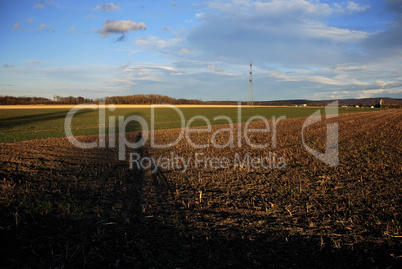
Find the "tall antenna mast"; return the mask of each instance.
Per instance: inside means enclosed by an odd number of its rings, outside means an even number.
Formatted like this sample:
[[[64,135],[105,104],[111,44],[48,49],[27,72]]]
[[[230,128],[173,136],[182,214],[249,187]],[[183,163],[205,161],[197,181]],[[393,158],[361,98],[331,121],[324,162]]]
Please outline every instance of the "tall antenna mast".
[[[248,95],[248,100],[247,105],[253,105],[253,92],[252,75],[252,60],[250,60],[250,65],[249,78]]]

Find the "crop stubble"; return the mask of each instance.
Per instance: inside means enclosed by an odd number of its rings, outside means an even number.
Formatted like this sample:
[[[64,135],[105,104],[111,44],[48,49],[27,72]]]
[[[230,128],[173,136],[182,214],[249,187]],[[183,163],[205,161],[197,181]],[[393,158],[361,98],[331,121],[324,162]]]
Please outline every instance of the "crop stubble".
[[[249,152],[251,156],[265,156],[272,152],[286,160],[286,169],[253,169],[241,168],[219,169],[190,167],[184,174],[178,169],[159,169],[154,174],[149,170],[128,169],[128,162],[118,161],[116,149],[98,149],[88,150],[75,148],[65,139],[53,139],[1,144],[1,220],[0,229],[4,264],[23,266],[41,265],[46,266],[140,266],[195,267],[237,265],[252,267],[346,267],[378,267],[397,266],[401,261],[401,166],[402,110],[388,110],[379,112],[343,114],[334,120],[339,123],[339,166],[334,168],[327,166],[306,152],[301,143],[301,128],[305,119],[288,119],[278,123],[277,146],[264,149],[252,149],[242,139],[242,147],[192,149],[183,138],[176,147],[165,149],[151,149],[148,143],[136,153],[155,158],[172,155],[194,157],[195,152],[213,156],[233,158],[235,151],[241,156]],[[309,147],[325,150],[326,121],[307,127],[305,136]],[[156,142],[174,141],[180,130],[156,131]],[[271,142],[270,133],[254,133],[250,140],[260,143]],[[191,134],[192,139],[200,143],[209,143],[211,134]],[[223,132],[216,139],[223,144],[228,141],[228,134]],[[139,133],[129,133],[128,137],[135,140]],[[96,136],[81,137],[91,142]],[[257,127],[264,127],[259,123],[251,123]]]

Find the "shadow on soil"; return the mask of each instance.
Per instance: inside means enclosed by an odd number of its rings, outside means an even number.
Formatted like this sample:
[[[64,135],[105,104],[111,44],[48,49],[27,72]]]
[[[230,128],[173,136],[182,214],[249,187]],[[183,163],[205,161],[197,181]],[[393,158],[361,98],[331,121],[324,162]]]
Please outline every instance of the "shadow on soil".
[[[128,169],[128,163],[117,161],[115,152],[105,149],[98,152],[81,150],[76,152],[79,161],[66,166],[66,170],[52,177],[45,169],[39,169],[35,182],[29,182],[24,173],[2,174],[10,185],[9,189],[10,195],[15,191],[15,195],[6,208],[1,208],[0,229],[1,253],[0,265],[4,268],[146,268],[224,268],[228,267],[249,268],[258,267],[273,268],[381,268],[396,266],[383,245],[372,246],[355,245],[351,248],[342,247],[336,248],[327,238],[307,238],[289,234],[286,230],[272,231],[257,235],[251,230],[227,227],[222,229],[211,224],[209,231],[201,231],[196,229],[192,219],[188,219],[189,210],[179,205],[165,202],[174,198],[173,189],[161,171],[151,174],[147,171]],[[234,215],[226,215],[232,218],[242,218],[245,222],[250,221],[245,217]],[[148,154],[144,148],[137,151],[144,157]],[[150,200],[154,208],[146,209]],[[50,180],[44,183],[43,179],[47,174]],[[19,188],[25,188],[25,192],[18,192]],[[172,223],[171,218],[176,218],[176,223]],[[223,213],[209,212],[213,214],[229,214]]]

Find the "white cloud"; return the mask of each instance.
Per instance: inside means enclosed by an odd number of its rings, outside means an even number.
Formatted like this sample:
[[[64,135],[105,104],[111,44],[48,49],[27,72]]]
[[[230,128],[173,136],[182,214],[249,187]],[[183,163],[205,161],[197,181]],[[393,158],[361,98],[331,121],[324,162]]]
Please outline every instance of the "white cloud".
[[[38,9],[42,9],[42,10],[46,7],[50,5],[53,5],[54,4],[53,0],[48,1],[50,2],[42,1],[41,1],[33,6],[35,7],[33,8]]]
[[[76,27],[75,26],[71,26],[67,32],[67,33],[71,34],[69,33],[72,33],[76,31]]]
[[[147,65],[143,65],[129,66],[123,69],[125,71],[117,78],[122,82],[123,86],[127,83],[129,85],[137,84],[142,81],[143,83],[150,82],[158,82],[158,83],[162,82],[166,83],[171,79],[170,77],[172,73],[176,73],[178,71],[174,68],[169,66],[161,65]]]
[[[32,25],[34,22],[35,21],[31,18],[27,19],[25,22],[28,24]]]
[[[352,1],[347,1],[349,2],[345,2],[335,3],[333,5],[333,11],[336,13],[344,15],[351,15],[355,13],[361,13],[366,11],[370,9],[372,7],[369,5],[361,5],[357,3]]]
[[[45,1],[41,1],[41,2],[35,5],[34,6],[35,9],[39,8],[40,9],[44,9],[45,7]]]
[[[47,31],[55,32],[54,31],[53,27],[52,29],[51,26],[47,26],[46,24],[42,23],[36,30],[36,32]]]
[[[401,96],[402,94],[402,89],[393,90],[385,89],[372,89],[368,90],[364,90],[358,93],[357,97],[360,98],[380,97],[385,96],[396,96],[398,99],[397,95]]]
[[[222,68],[218,66],[211,64],[213,65],[208,65],[207,68],[211,70],[222,70]]]
[[[366,82],[360,81],[357,79],[344,74],[336,75],[331,78],[330,76],[324,76],[315,74],[307,75],[288,74],[281,72],[273,72],[269,74],[270,77],[275,78],[281,81],[294,82],[308,82],[327,85],[340,86],[368,86],[373,85]],[[376,85],[379,83],[373,83]]]
[[[27,32],[31,32],[31,30],[29,29],[25,29],[21,28],[21,22],[18,22],[14,24],[13,25],[12,27],[14,31]]]
[[[339,64],[332,68],[333,69],[337,71],[361,71],[366,70],[368,69],[366,65],[362,65],[344,64]]]
[[[185,48],[184,48],[180,50],[179,53],[186,54],[190,54],[191,52],[191,51]]]
[[[91,14],[87,15],[86,15],[84,19],[84,20],[91,19],[95,18],[95,16]]]
[[[120,21],[105,21],[105,23],[102,29],[98,30],[99,33],[102,34],[102,38],[109,36],[111,34],[124,34],[129,31],[136,31],[143,30],[147,29],[145,23],[141,22],[137,23],[133,21],[129,20],[122,20]]]
[[[46,29],[47,26],[46,25],[42,23],[39,28],[38,27],[36,31],[38,32],[44,29]]]
[[[75,96],[81,95],[85,97],[87,96],[92,98],[97,97],[103,97],[116,88],[109,87],[108,83],[103,83],[101,79],[115,76],[119,71],[113,66],[86,65],[74,66],[50,66],[47,68],[43,68],[39,65],[34,65],[27,61],[25,66],[20,66],[12,68],[8,68],[4,71],[0,73],[0,81],[16,85],[12,89],[0,86],[0,92],[10,95],[25,95],[30,92],[34,92],[37,96],[52,97],[54,94],[61,95],[68,93]],[[25,76],[21,81],[21,73],[30,74]],[[40,80],[40,86],[37,85]]]
[[[324,17],[330,15],[333,11],[328,4],[322,3],[318,1],[296,0],[273,0],[268,2],[255,2],[255,12],[259,15],[272,16],[274,17],[281,16],[281,14],[286,14],[296,16],[299,18],[305,18]]]
[[[205,13],[196,13],[195,16],[195,18],[200,19],[204,18],[205,17]]]
[[[300,29],[304,31],[301,33],[307,37],[317,39],[315,38],[320,38],[328,40],[331,40],[339,42],[356,42],[361,40],[369,36],[369,34],[365,32],[359,31],[355,31],[347,29],[343,29],[335,27],[328,26],[322,23],[315,22],[309,21],[305,21],[303,26]]]
[[[352,1],[349,1],[347,4],[347,10],[351,11],[352,12],[363,12],[370,8],[370,6],[368,5],[359,5],[359,4]]]
[[[289,85],[297,85],[298,88],[307,91],[312,91],[304,98],[315,99],[344,98],[355,98],[378,97],[379,95],[397,97],[401,92],[402,82],[399,71],[392,71],[394,67],[389,67],[387,74],[383,72],[384,68],[382,65],[358,65],[351,63],[337,65],[333,67],[319,69],[291,70],[287,72],[273,72],[268,75],[274,81],[286,82]]]
[[[18,22],[14,24],[13,25],[12,27],[14,31],[26,32],[30,32],[32,31],[31,29],[27,29],[21,28],[21,26],[23,22]],[[38,32],[42,30],[49,30],[53,32],[55,31],[49,27],[48,28],[45,24],[41,24],[37,29],[36,31]],[[28,19],[24,21],[25,24],[32,25],[34,24],[34,20],[31,18]]]
[[[285,81],[297,81],[312,82],[321,84],[334,85],[348,85],[348,83],[347,83],[322,76],[308,75],[310,76],[302,76],[290,75],[283,73],[279,72],[275,72],[270,74],[270,77],[280,79],[278,80]]]
[[[112,10],[116,10],[120,8],[120,6],[114,3],[108,3],[106,4],[98,5],[93,9],[94,11],[97,10],[101,9],[105,12],[108,12]]]
[[[400,87],[402,86],[402,82],[400,81],[390,81],[376,80],[374,84],[376,86],[379,88],[386,89],[390,89]]]
[[[130,67],[132,71],[133,70],[141,70],[144,72],[146,72],[152,70],[160,70],[172,72],[173,71],[177,71],[177,69],[173,67],[164,65],[150,64],[142,64],[144,65],[139,65]]]
[[[201,52],[201,56],[209,60],[219,59],[236,63],[245,62],[251,58],[272,64],[291,65],[292,67],[309,65],[314,66],[323,66],[334,65],[350,61],[355,61],[365,56],[365,47],[362,43],[372,35],[368,32],[344,27],[338,27],[328,24],[328,19],[332,20],[332,16],[339,16],[339,8],[346,10],[346,3],[341,7],[319,1],[297,0],[280,0],[260,1],[230,0],[228,1],[213,1],[208,4],[209,9],[203,11],[202,15],[195,15],[201,20],[200,24],[193,28],[188,35],[188,40],[192,48]],[[364,8],[349,2],[349,8],[360,11]]]
[[[223,76],[237,77],[240,75],[232,73],[228,72],[216,72],[215,74]]]
[[[21,30],[20,26],[21,22],[16,22],[18,23],[13,24],[13,30],[18,31],[16,30]]]
[[[241,12],[248,12],[251,5],[250,1],[248,1],[234,0],[230,2],[212,1],[208,3],[209,8],[220,11],[222,13],[231,15],[234,14],[238,14]]]
[[[183,41],[181,38],[174,38],[166,40],[162,40],[157,37],[153,36],[149,36],[145,37],[142,37],[138,40],[134,42],[134,44],[145,50],[167,51],[168,50],[178,51]],[[186,51],[190,52],[186,49],[185,49],[181,52],[185,53]]]
[[[279,18],[283,16],[283,14],[287,14],[291,17],[304,18],[311,18],[329,16],[334,10],[327,4],[319,1],[297,0],[280,0],[260,1],[238,0],[226,1],[228,2],[214,1],[208,3],[209,8],[230,16],[242,16],[247,15],[252,18],[251,14],[273,18]]]

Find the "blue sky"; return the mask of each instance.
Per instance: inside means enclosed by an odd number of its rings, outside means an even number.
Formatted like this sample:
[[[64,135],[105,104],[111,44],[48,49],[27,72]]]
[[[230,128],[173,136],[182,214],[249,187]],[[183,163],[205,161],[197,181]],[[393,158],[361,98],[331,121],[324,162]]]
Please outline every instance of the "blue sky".
[[[9,1],[1,0],[0,32],[2,36],[0,46],[0,95],[53,97],[54,95],[96,98],[117,95],[146,94],[161,94],[179,98],[194,98],[204,100],[247,100],[249,61],[253,61],[254,100],[359,98],[370,97],[391,97],[402,98],[402,0],[337,1],[315,0],[277,0],[255,1],[240,0],[192,1],[85,1],[49,0],[43,1],[17,0]]]

